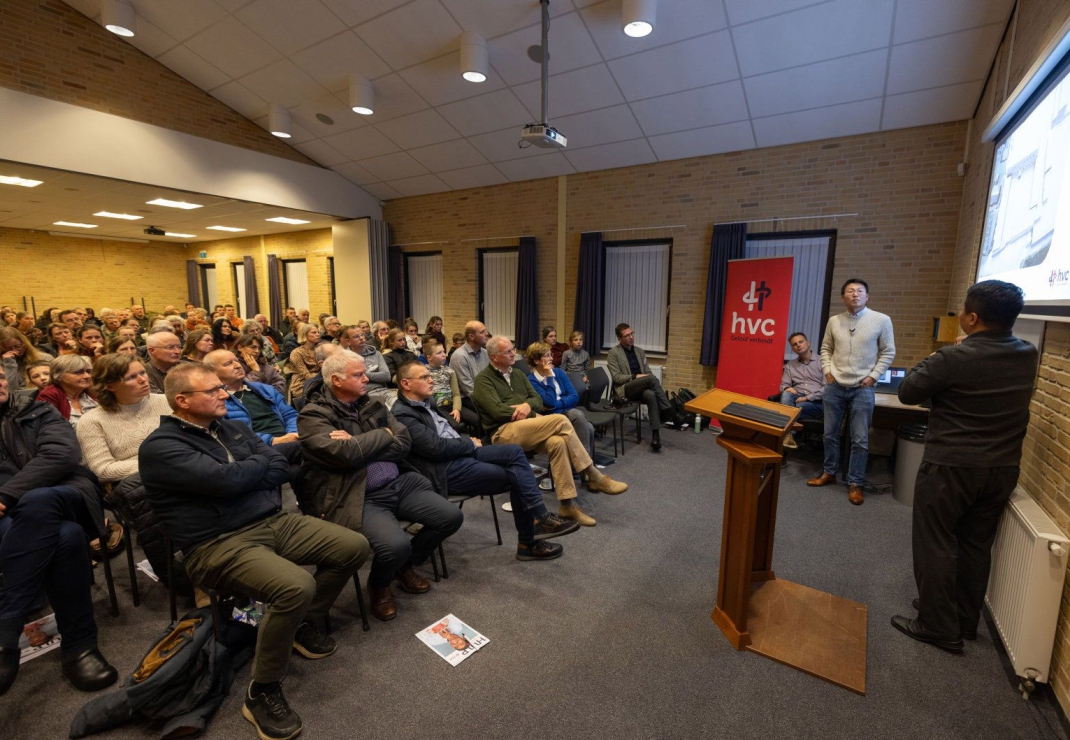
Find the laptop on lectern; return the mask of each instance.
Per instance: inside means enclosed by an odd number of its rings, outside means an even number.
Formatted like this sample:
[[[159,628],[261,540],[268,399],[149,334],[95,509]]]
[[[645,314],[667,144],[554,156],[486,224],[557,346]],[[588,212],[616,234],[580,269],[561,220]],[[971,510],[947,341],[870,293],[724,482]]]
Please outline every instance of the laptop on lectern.
[[[877,381],[874,389],[875,393],[896,394],[899,386],[906,375],[907,369],[904,367],[889,367]]]

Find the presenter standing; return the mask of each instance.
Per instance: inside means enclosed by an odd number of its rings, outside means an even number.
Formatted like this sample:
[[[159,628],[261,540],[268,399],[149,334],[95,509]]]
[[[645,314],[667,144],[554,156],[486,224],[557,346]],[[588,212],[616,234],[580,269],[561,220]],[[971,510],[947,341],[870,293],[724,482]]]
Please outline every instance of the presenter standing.
[[[975,639],[989,574],[991,549],[1002,512],[1018,480],[1022,445],[1030,416],[1029,407],[1037,371],[1038,351],[1033,345],[1012,335],[1012,327],[1023,306],[1023,292],[1017,285],[990,279],[969,288],[959,319],[966,338],[960,345],[943,347],[913,368],[897,391],[903,403],[931,402],[925,449],[915,484],[912,533],[914,572],[919,594],[917,620],[895,615],[891,625],[910,637],[956,653],[962,651],[963,639]]]
[[[808,486],[823,486],[835,483],[840,461],[840,428],[845,414],[850,413],[851,454],[847,473],[850,503],[860,506],[864,501],[863,487],[868,459],[868,431],[872,420],[874,405],[874,387],[877,381],[890,366],[895,356],[893,329],[890,317],[867,308],[869,286],[863,279],[851,278],[841,286],[841,298],[847,310],[829,319],[821,346],[820,361],[827,382],[823,394],[824,430],[824,460],[822,474],[806,482]]]

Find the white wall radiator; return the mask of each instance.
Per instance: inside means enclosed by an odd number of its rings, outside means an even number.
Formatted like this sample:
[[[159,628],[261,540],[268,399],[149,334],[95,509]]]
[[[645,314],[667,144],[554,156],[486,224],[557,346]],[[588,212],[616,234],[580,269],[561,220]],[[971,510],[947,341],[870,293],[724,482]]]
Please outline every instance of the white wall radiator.
[[[993,548],[991,572],[985,600],[1016,673],[1021,679],[1020,687],[1026,699],[1037,683],[1048,681],[1057,623],[1070,543],[1039,505],[1019,487],[1015,489],[1002,516]]]

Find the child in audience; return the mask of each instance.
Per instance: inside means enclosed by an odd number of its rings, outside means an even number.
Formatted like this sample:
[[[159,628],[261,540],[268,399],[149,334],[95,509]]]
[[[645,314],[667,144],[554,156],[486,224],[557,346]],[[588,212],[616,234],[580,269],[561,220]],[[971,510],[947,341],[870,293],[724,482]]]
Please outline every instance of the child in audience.
[[[580,372],[586,373],[590,367],[590,356],[587,351],[583,348],[584,342],[584,336],[582,332],[575,331],[570,334],[569,340],[570,348],[563,353],[562,358],[561,366],[565,373]]]
[[[26,371],[29,383],[39,390],[50,384],[50,361],[44,360],[39,360],[28,365]]]
[[[464,344],[464,333],[457,332],[452,335],[452,345],[447,356],[447,365],[452,357],[453,353]]]
[[[477,428],[479,423],[478,414],[473,410],[462,407],[462,397],[455,371],[447,366],[445,348],[436,340],[429,338],[425,341],[424,347],[429,371],[432,377],[432,398],[435,404],[447,412],[456,423],[464,423],[471,429]]]
[[[423,351],[421,338],[419,334],[419,327],[415,320],[410,317],[405,320],[404,327],[407,349],[417,356],[421,355]]]

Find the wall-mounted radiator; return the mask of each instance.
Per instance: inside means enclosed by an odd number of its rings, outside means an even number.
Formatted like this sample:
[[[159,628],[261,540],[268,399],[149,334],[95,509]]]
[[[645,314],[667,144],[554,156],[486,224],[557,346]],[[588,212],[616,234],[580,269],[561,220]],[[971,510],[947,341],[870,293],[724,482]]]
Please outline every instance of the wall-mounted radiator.
[[[1020,686],[1026,699],[1037,682],[1047,682],[1052,655],[1070,542],[1037,503],[1018,486],[1013,493],[1001,519],[993,549],[990,577],[985,600],[1016,673],[1022,680]]]

